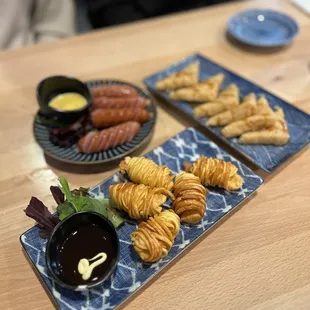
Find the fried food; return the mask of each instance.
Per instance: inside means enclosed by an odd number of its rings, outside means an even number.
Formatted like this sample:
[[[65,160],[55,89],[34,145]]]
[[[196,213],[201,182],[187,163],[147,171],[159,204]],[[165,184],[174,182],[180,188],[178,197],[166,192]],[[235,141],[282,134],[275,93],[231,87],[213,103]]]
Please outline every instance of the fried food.
[[[270,106],[268,101],[264,95],[262,95],[257,101],[257,114],[263,115],[272,114],[273,112],[272,108]]]
[[[239,139],[239,143],[244,144],[256,144],[275,145],[279,146],[284,145],[288,143],[290,139],[289,133],[283,110],[279,106],[274,113],[278,118],[274,125],[268,129],[259,131],[248,132],[243,134]]]
[[[156,89],[161,90],[169,90],[174,89],[191,86],[196,84],[198,83],[200,63],[197,61],[184,68],[182,71],[175,73],[163,79],[158,81],[155,86]]]
[[[245,97],[240,105],[230,110],[221,113],[211,117],[207,122],[206,124],[209,126],[224,126],[230,123],[235,121],[244,119],[245,118],[255,114],[257,111],[256,97],[254,93],[251,93]]]
[[[225,126],[221,131],[223,135],[227,138],[236,137],[241,135],[244,133],[251,131],[255,131],[263,129],[270,128],[275,125],[276,121],[277,121],[277,117],[273,113],[271,114],[254,115],[242,120],[233,122]]]
[[[256,110],[257,108],[256,114],[241,120],[233,122],[225,126],[222,130],[222,134],[227,138],[236,137],[241,135],[247,132],[254,131],[259,131],[259,130],[272,128],[281,117],[277,113],[273,111],[264,95],[258,99],[256,106]],[[252,136],[254,135],[249,135]]]
[[[168,254],[180,229],[180,217],[171,210],[166,210],[161,213],[150,218],[145,222],[141,222],[138,227],[136,231],[131,234],[131,238],[133,246],[135,250],[140,257],[144,262],[155,262],[164,257]]]
[[[177,215],[181,218],[181,222],[192,224],[197,224],[203,218],[206,208],[206,199],[207,191],[205,187],[201,184],[199,177],[198,177],[191,173],[181,172],[176,177],[173,191],[175,198],[172,206]]]
[[[173,200],[174,197],[171,192],[164,188],[152,188],[148,186],[141,184],[136,184],[129,182],[124,183],[116,184],[110,186],[109,189],[110,196],[112,200],[115,204],[118,209],[124,211],[128,214],[130,218],[135,219],[146,219],[151,216],[158,214],[162,211],[162,206],[166,201],[169,195]]]
[[[223,188],[227,190],[235,190],[239,189],[242,185],[243,181],[240,175],[238,175],[238,168],[234,165],[232,163],[221,160],[214,158],[209,158],[202,156],[192,164],[184,162],[185,171],[192,173],[200,178],[202,184],[206,186],[217,186]]]
[[[290,138],[288,132],[283,131],[279,130],[273,130],[275,129],[270,130],[266,130],[249,132],[245,133],[240,137],[239,142],[239,143],[244,144],[254,144],[273,145],[281,146],[288,143]]]
[[[219,96],[214,100],[216,101],[201,104],[194,108],[194,116],[199,117],[209,117],[217,114],[231,109],[236,106],[240,104],[239,95],[239,89],[236,84],[231,84],[226,88],[220,92]]]
[[[156,187],[162,187],[171,190],[173,186],[173,181],[172,181],[174,177],[170,169],[166,166],[159,166],[151,160],[143,157],[126,157],[120,164],[120,171],[123,173],[127,173],[130,180],[136,183],[147,185],[153,188]]]
[[[218,93],[225,76],[221,73],[218,74],[195,85],[190,87],[182,88],[176,90],[169,93],[169,97],[173,100],[181,100],[195,102],[200,102],[211,101],[215,100],[218,95]]]

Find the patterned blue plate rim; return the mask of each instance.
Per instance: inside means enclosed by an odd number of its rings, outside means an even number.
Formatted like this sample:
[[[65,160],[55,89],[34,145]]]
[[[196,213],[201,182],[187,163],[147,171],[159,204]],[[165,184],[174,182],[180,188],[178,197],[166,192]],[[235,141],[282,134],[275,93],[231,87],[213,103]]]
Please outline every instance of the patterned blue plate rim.
[[[289,44],[297,35],[299,32],[299,27],[297,22],[290,16],[282,12],[273,10],[259,9],[251,9],[243,11],[237,13],[230,18],[228,22],[228,33],[240,41],[249,45],[260,47],[275,47]],[[279,18],[286,22],[291,28],[291,33],[290,37],[281,41],[273,42],[259,42],[254,38],[243,36],[238,34],[235,30],[235,25],[240,23],[239,19],[252,13],[261,13],[268,17],[274,17]]]
[[[134,291],[130,294],[119,304],[116,306],[118,307],[124,304],[127,300],[131,298],[154,278],[158,276],[164,271],[169,268],[170,264],[179,258],[183,257],[185,251],[191,250],[200,240],[204,238],[211,229],[216,229],[217,226],[227,219],[230,215],[232,213],[236,212],[245,201],[252,197],[259,187],[263,185],[264,180],[253,171],[245,165],[239,161],[233,156],[222,150],[223,153],[227,155],[242,166],[246,167],[259,181],[259,183],[255,189],[250,193],[245,196],[233,207],[228,211],[219,219],[203,231],[201,234],[191,241],[189,245],[182,249],[181,249],[179,253],[169,260],[169,262],[151,275]],[[28,259],[33,266],[41,281],[49,293],[48,295],[51,296],[53,302],[57,305],[57,302],[54,295],[51,292],[45,280],[35,264],[34,263],[31,258],[25,247],[25,245],[22,240],[23,235],[30,231],[35,227],[37,227],[37,224],[23,233],[20,237],[20,241],[22,246],[24,250],[27,254]],[[184,133],[190,131],[198,132],[206,138],[204,139],[211,141],[209,138],[204,135],[199,131],[193,128],[189,127],[181,132],[162,143],[159,147],[167,142]],[[117,173],[99,183],[90,190],[91,191],[99,186],[103,183],[108,182],[113,179]],[[147,156],[153,152],[157,147],[156,148],[143,156]]]
[[[205,238],[207,233],[212,229],[216,229],[215,225],[220,225],[229,217],[231,213],[237,212],[243,203],[254,195],[260,186],[262,186],[264,182],[261,178],[261,183],[259,187],[258,187],[251,193],[247,196],[242,199],[236,206],[227,212],[213,225],[208,228],[188,245],[188,246],[184,248],[175,256],[171,259],[169,261],[165,266],[160,268],[160,270],[156,272],[152,275],[145,281],[131,294],[122,301],[117,307],[118,307],[126,303],[128,299],[132,298],[136,294],[152,280],[152,279],[157,277],[166,270],[170,268],[170,264],[176,260],[181,258],[185,255],[184,252],[192,249],[198,244],[201,239]],[[45,289],[52,300],[54,304],[58,305],[54,295],[50,291],[42,275],[35,264],[33,262],[25,247],[24,243],[22,241],[22,236],[38,225],[35,225],[27,230],[22,234],[20,235],[19,239],[24,251],[27,255],[28,260],[34,268],[36,273],[39,277],[40,281],[44,284]],[[107,181],[111,178],[109,178],[104,181]]]
[[[106,163],[120,159],[133,153],[142,146],[150,140],[152,136],[157,118],[157,111],[154,99],[150,92],[135,85],[131,83],[125,81],[113,79],[99,79],[95,80],[90,80],[85,82],[90,89],[94,83],[95,85],[112,84],[119,84],[128,85],[134,87],[141,94],[146,98],[150,100],[150,106],[146,109],[151,110],[151,118],[144,124],[141,127],[146,124],[151,124],[145,137],[140,141],[126,151],[118,155],[109,155],[115,148],[102,152],[97,153],[95,154],[107,153],[108,157],[104,159],[98,160],[85,161],[81,160],[72,160],[61,157],[56,155],[52,152],[48,151],[43,143],[41,143],[37,135],[37,130],[38,122],[34,117],[33,128],[33,133],[36,141],[47,155],[59,161],[72,164],[81,165],[97,165],[102,163]],[[63,150],[67,150],[72,153],[72,147],[64,147]],[[46,127],[45,125],[39,124],[41,126]]]

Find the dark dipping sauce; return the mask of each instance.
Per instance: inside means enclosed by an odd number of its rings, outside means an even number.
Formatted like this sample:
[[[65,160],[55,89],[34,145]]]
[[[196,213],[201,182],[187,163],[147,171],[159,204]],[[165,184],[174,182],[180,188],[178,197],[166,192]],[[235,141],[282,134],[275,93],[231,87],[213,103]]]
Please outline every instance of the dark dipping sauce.
[[[106,275],[110,271],[114,264],[117,256],[117,247],[109,232],[106,231],[97,224],[84,224],[76,229],[74,229],[64,241],[60,248],[58,256],[57,263],[60,272],[59,277],[61,280],[71,285],[85,285],[92,282],[96,282]],[[80,260],[84,258],[89,260],[102,252],[106,253],[107,258],[104,262],[93,269],[91,276],[88,280],[83,280],[81,275],[78,271],[78,265]],[[97,260],[91,260],[90,264],[96,261]]]

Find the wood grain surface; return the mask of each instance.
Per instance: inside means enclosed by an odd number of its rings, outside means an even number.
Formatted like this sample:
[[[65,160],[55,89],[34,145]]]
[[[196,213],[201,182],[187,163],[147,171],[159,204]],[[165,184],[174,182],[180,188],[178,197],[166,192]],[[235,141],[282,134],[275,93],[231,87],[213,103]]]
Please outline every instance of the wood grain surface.
[[[199,52],[232,70],[264,87],[309,113],[310,106],[310,18],[286,0],[237,2],[103,30],[61,41],[0,53],[0,202],[0,309],[50,309],[54,307],[23,253],[19,240],[19,235],[33,225],[33,221],[24,215],[23,210],[32,195],[46,202],[50,208],[54,207],[49,191],[50,184],[55,184],[59,175],[66,176],[72,186],[93,186],[113,173],[115,166],[103,173],[92,175],[83,175],[62,172],[47,164],[42,151],[36,143],[32,134],[33,117],[38,108],[35,96],[35,86],[44,77],[55,74],[69,74],[85,80],[96,78],[117,78],[140,84],[144,77],[194,52]],[[270,176],[257,171],[265,178],[265,183],[254,197],[238,211],[181,258],[126,304],[127,309],[310,309],[310,155],[307,149],[295,156]],[[261,7],[279,10],[287,13],[297,20],[300,26],[300,33],[292,45],[282,49],[269,51],[247,48],[226,39],[226,22],[232,14],[250,7]],[[186,127],[189,123],[159,102],[156,130],[151,142],[144,152],[149,151]]]

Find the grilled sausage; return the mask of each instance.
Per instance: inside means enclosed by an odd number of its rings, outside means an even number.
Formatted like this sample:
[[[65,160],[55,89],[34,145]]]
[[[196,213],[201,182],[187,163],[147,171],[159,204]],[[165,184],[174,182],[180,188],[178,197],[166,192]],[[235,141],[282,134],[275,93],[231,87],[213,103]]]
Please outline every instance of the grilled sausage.
[[[110,97],[102,96],[100,97],[94,97],[93,100],[93,107],[94,109],[103,108],[107,109],[124,108],[130,108],[135,107],[144,108],[148,106],[150,102],[151,101],[141,96],[133,97]]]
[[[94,127],[98,128],[102,128],[116,125],[124,122],[131,121],[136,121],[140,123],[147,122],[150,117],[149,112],[144,109],[138,108],[125,108],[121,109],[97,109],[91,112],[91,116],[92,122]]]
[[[96,87],[91,89],[91,91],[93,98],[100,97],[100,96],[113,97],[134,97],[138,96],[138,93],[136,89],[131,86],[127,85],[122,85],[115,84],[111,85],[104,85]]]
[[[132,141],[138,133],[140,129],[140,124],[137,122],[130,121],[122,124],[99,131],[100,132],[92,131],[90,132],[79,140],[78,145],[79,151],[85,153],[89,154],[106,150],[128,142]]]

